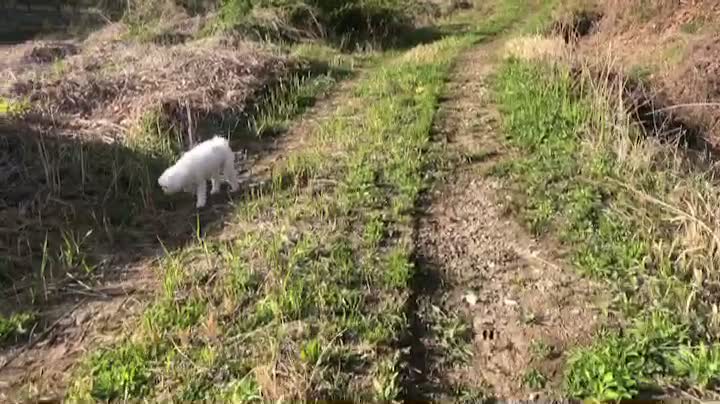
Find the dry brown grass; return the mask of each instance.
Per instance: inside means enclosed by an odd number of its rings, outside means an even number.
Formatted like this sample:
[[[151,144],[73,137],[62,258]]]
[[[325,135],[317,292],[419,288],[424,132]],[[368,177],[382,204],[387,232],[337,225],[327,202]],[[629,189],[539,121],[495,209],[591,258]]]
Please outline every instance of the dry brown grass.
[[[571,55],[570,50],[562,38],[556,36],[552,37],[547,37],[538,35],[514,37],[506,41],[503,55],[505,57],[512,57],[529,61],[533,60],[556,61],[560,62],[567,61]]]
[[[668,104],[687,105],[674,109],[673,113],[702,130],[710,142],[717,143],[720,138],[720,109],[709,104],[720,102],[720,88],[717,77],[720,72],[718,36],[720,12],[720,3],[712,0],[677,1],[645,0],[605,0],[596,2],[604,16],[598,27],[598,32],[581,45],[580,50],[585,57],[594,58],[600,65],[607,56],[615,59],[618,70],[632,77],[646,82]]]
[[[617,30],[635,30],[643,25],[648,24],[648,28],[658,31],[670,28],[676,28],[686,23],[703,19],[710,19],[720,11],[720,4],[714,0],[693,0],[689,1],[675,0],[599,0],[599,4],[605,12],[607,24]]]
[[[678,134],[663,133],[668,129],[658,128],[659,132],[649,133],[636,122],[636,111],[632,107],[636,100],[628,100],[628,83],[620,76],[615,75],[616,59],[606,58],[604,65],[598,66],[596,59],[591,66],[586,60],[582,81],[592,92],[596,118],[585,138],[585,158],[590,159],[594,156],[609,154],[614,156],[619,166],[617,172],[623,173],[622,177],[611,178],[609,188],[618,190],[628,200],[617,202],[613,209],[630,223],[634,223],[646,237],[655,238],[650,253],[650,267],[661,272],[652,274],[649,284],[640,291],[646,304],[668,305],[675,300],[682,308],[679,314],[690,324],[694,324],[709,337],[720,332],[719,300],[717,294],[720,283],[720,216],[717,209],[720,204],[720,190],[715,179],[717,169],[716,164],[696,159],[693,151],[685,150],[674,143],[663,143],[660,139]],[[598,67],[602,68],[602,74],[593,73]]]

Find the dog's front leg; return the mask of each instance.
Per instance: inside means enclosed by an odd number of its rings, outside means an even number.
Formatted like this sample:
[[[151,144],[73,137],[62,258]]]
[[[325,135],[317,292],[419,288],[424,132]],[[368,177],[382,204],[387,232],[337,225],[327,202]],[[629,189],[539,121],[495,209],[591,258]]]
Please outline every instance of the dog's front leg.
[[[231,191],[235,192],[239,189],[239,184],[237,176],[237,172],[235,168],[234,161],[234,155],[230,153],[230,157],[226,158],[223,171],[226,179],[230,184],[231,188]]]
[[[203,180],[198,185],[196,190],[197,200],[196,206],[197,208],[201,208],[205,206],[207,199],[207,182]]]

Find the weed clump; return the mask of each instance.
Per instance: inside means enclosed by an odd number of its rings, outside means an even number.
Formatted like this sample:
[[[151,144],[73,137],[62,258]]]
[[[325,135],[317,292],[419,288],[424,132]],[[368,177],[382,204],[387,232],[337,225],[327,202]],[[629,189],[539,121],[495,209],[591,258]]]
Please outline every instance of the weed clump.
[[[403,0],[347,0],[341,1],[319,0],[225,0],[220,8],[217,28],[224,30],[239,30],[263,39],[277,39],[294,41],[306,38],[326,38],[338,44],[349,44],[365,41],[386,41],[413,28],[415,15],[422,12],[417,2],[410,2]]]
[[[92,376],[91,380],[81,380],[78,385],[71,388],[71,392],[78,391],[84,392],[75,398],[85,400],[92,398],[104,400],[113,400],[141,396],[149,390],[154,383],[150,361],[159,359],[167,350],[163,347],[150,344],[131,343],[114,350],[105,350],[97,352],[89,359],[85,365]],[[84,386],[85,382],[90,382],[90,387]]]
[[[9,341],[14,337],[25,334],[29,331],[27,327],[35,320],[36,316],[31,313],[24,312],[22,313],[16,313],[8,317],[0,315],[0,345],[5,342]]]

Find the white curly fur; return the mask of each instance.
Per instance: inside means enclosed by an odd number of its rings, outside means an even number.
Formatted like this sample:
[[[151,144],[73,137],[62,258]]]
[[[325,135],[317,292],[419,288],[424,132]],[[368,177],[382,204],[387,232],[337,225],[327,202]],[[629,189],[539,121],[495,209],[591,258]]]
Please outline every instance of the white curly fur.
[[[182,155],[179,160],[159,177],[158,183],[166,194],[172,194],[182,191],[196,194],[197,200],[196,206],[200,208],[206,205],[207,199],[207,181],[212,180],[211,195],[220,192],[220,183],[223,178],[230,183],[232,191],[236,191],[239,185],[234,164],[234,154],[230,148],[228,140],[218,135],[211,139],[198,144],[190,150]]]

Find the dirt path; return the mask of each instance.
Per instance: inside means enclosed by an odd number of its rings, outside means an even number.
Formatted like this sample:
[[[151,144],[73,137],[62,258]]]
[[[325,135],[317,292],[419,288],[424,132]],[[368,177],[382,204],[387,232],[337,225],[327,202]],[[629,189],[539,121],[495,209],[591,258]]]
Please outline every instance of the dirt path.
[[[456,396],[479,395],[523,399],[540,396],[558,396],[565,354],[569,348],[587,341],[599,323],[600,316],[597,309],[606,298],[599,293],[600,288],[554,263],[553,248],[533,240],[516,222],[504,214],[499,181],[487,175],[490,168],[509,153],[499,142],[498,114],[491,103],[488,81],[489,75],[496,66],[499,42],[477,46],[459,60],[447,89],[447,101],[441,105],[436,121],[436,139],[449,155],[460,157],[446,179],[438,182],[427,196],[424,216],[419,219],[416,243],[417,259],[426,284],[437,287],[426,287],[418,298],[418,316],[425,325],[419,334],[426,351],[424,369],[418,381],[424,383],[424,395],[436,395],[451,392]],[[464,344],[450,343],[447,335],[464,331],[453,318],[462,318],[472,329]]]
[[[53,294],[50,301],[42,305],[43,317],[49,319],[47,327],[31,331],[28,342],[0,349],[0,402],[23,401],[27,396],[44,401],[61,402],[73,368],[86,352],[100,346],[109,346],[136,324],[138,316],[159,288],[157,278],[163,276],[155,271],[157,260],[165,254],[162,247],[154,244],[152,254],[140,254],[148,258],[140,262],[120,267],[116,266],[105,270],[102,278],[87,284],[82,281],[65,280],[58,284],[49,285]],[[351,89],[358,79],[351,79],[338,84],[334,89],[298,118],[288,131],[272,139],[243,139],[233,142],[233,148],[239,150],[237,158],[241,190],[238,194],[211,196],[207,207],[199,213],[203,231],[215,234],[220,238],[229,237],[233,228],[224,222],[225,212],[236,202],[248,196],[256,189],[265,186],[272,175],[273,167],[288,156],[292,150],[302,147],[307,135],[324,119],[335,110],[343,95]],[[178,197],[189,216],[195,199],[186,195]],[[19,300],[12,296],[24,292],[11,290],[0,296],[0,300]],[[178,233],[192,231],[185,224],[171,225]]]

